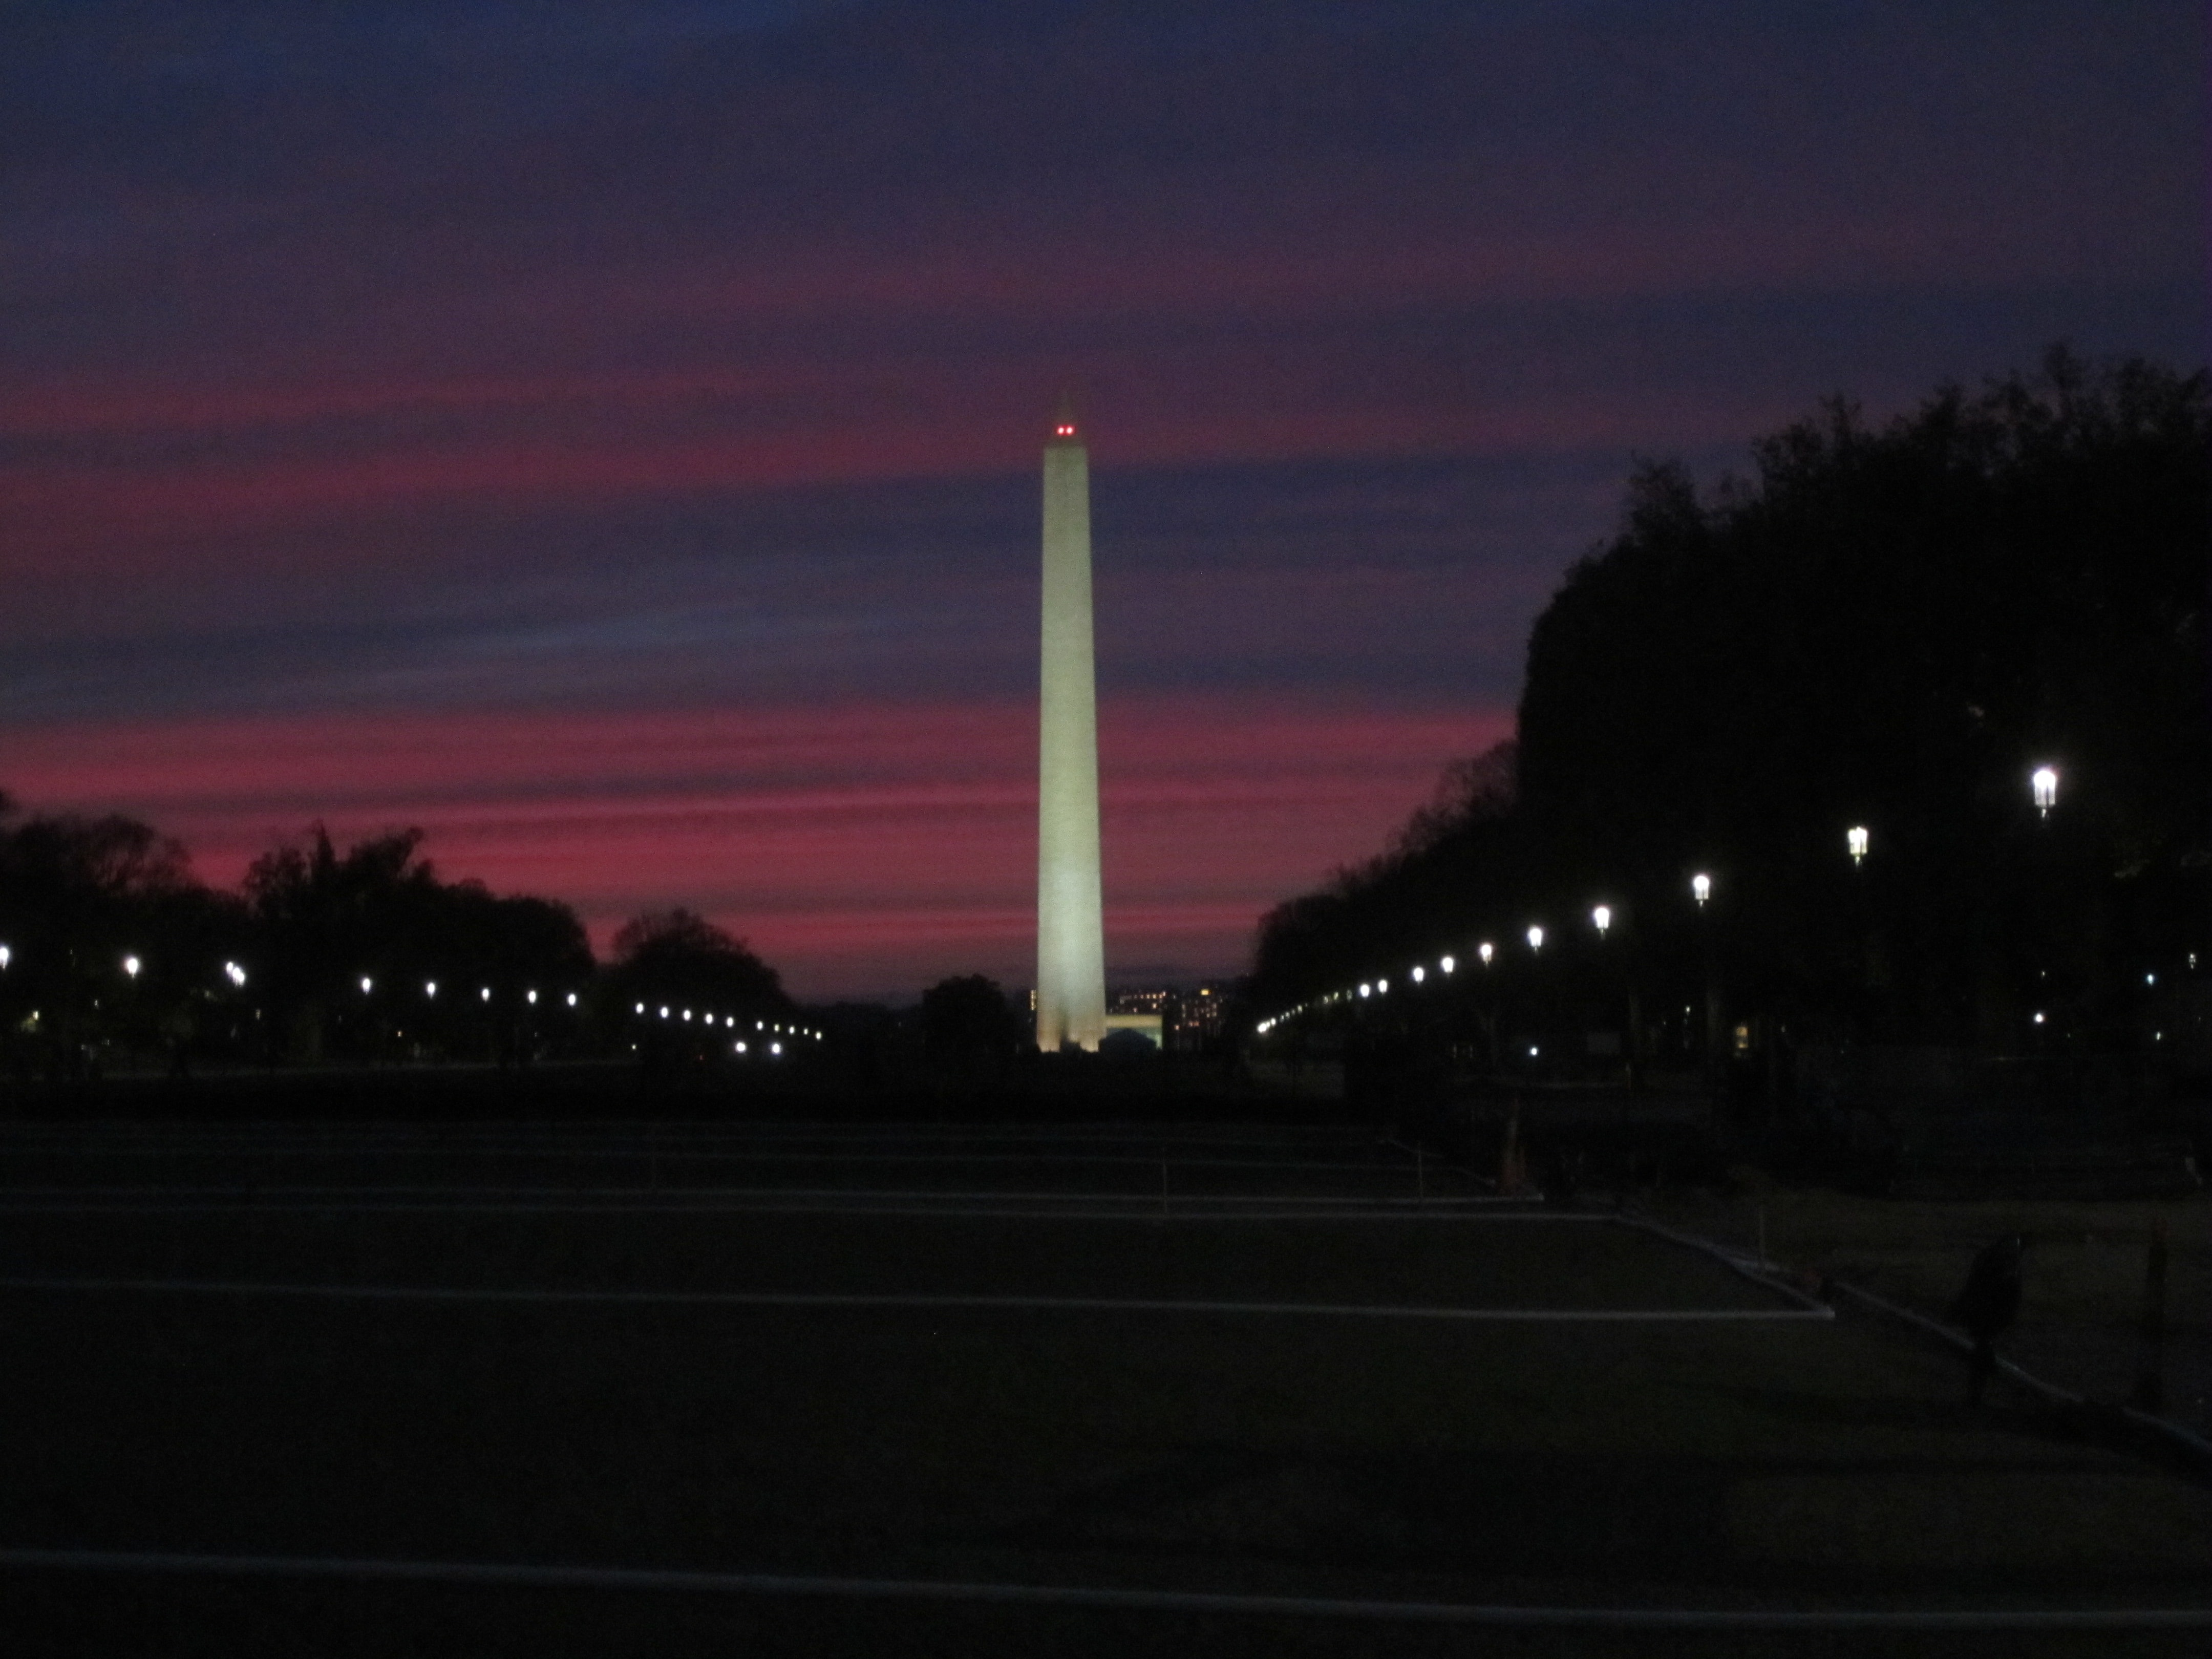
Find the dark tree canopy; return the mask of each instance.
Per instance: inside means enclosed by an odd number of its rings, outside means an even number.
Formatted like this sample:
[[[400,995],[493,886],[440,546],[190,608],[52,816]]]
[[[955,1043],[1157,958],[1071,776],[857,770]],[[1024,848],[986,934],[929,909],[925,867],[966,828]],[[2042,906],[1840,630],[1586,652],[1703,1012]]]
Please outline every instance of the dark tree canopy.
[[[584,928],[566,906],[533,896],[495,896],[477,882],[444,883],[420,853],[421,831],[395,830],[339,852],[320,824],[254,860],[236,894],[213,891],[194,880],[183,847],[146,825],[122,817],[21,817],[0,810],[0,940],[9,957],[0,975],[0,1042],[18,1067],[76,1072],[111,1051],[125,1060],[162,1053],[234,1060],[526,1057],[553,1042],[553,1009],[579,1006],[595,970]]]
[[[930,987],[922,995],[921,1011],[925,1044],[932,1056],[1006,1057],[1021,1048],[1028,1036],[1025,1021],[996,981],[981,975],[951,977]]]
[[[607,976],[610,994],[618,1004],[625,998],[653,1005],[677,1003],[722,1014],[757,1018],[779,1018],[793,1010],[776,972],[738,939],[691,911],[680,908],[641,915],[624,925],[612,939],[613,962]]]
[[[2203,916],[2212,859],[2212,730],[2205,613],[2212,537],[2212,404],[2207,379],[2132,360],[2095,370],[2055,349],[2039,378],[2008,377],[1973,395],[1952,386],[1881,428],[1840,400],[1755,447],[1756,477],[1702,495],[1678,466],[1648,465],[1632,481],[1621,532],[1574,568],[1534,628],[1508,787],[1453,783],[1382,857],[1267,917],[1255,964],[1263,1001],[1279,1006],[1421,951],[1607,897],[1659,948],[1686,920],[1688,874],[1711,871],[1740,981],[1784,1009],[1856,1005],[1859,1018],[1899,1036],[1991,1035],[2028,994],[2098,1005],[2133,957],[2174,946],[2184,916]],[[2030,807],[2029,771],[2046,763],[2060,771],[2061,806],[2045,823]],[[1860,872],[1844,855],[1844,829],[1867,825],[1875,852]]]

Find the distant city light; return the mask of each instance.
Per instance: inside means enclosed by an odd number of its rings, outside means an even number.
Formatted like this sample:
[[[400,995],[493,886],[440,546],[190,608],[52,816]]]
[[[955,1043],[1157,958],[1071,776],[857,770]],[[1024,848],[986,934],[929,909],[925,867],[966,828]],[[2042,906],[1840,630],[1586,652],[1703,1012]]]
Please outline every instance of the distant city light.
[[[771,1042],[769,1051],[771,1054],[780,1056],[782,1051],[781,1042]]]
[[[1853,826],[1846,830],[1847,850],[1855,865],[1863,862],[1869,852],[1869,833],[1864,826]]]
[[[1494,956],[1494,947],[1490,942],[1483,942],[1478,947],[1478,954],[1481,962],[1486,967],[1491,963]]]
[[[1423,967],[1417,965],[1410,969],[1410,977],[1413,981],[1417,984],[1423,982],[1425,977],[1425,971]]]
[[[2146,973],[2145,977],[2145,982],[2147,986],[2154,986],[2156,982],[2156,977],[2155,973]]]
[[[1376,982],[1376,995],[1386,994],[1389,988],[1389,981],[1385,979],[1378,979]]]
[[[538,1000],[538,992],[532,988],[526,991],[526,1001],[533,1006]]]
[[[1527,931],[1526,936],[1528,943],[1532,951],[1540,950],[1546,933],[1540,925],[1532,925]]]
[[[1613,918],[1613,913],[1609,907],[1601,904],[1594,908],[1591,919],[1601,937],[1608,932]]]
[[[642,1017],[647,1012],[647,1006],[642,1001],[635,1005],[635,1013]]]
[[[2033,801],[2039,812],[2046,817],[2056,803],[2059,778],[2057,769],[2047,764],[2036,769],[2030,776]]]
[[[671,1010],[667,1006],[664,1006],[659,1008],[659,1018],[665,1020],[671,1018]]]
[[[578,1005],[578,996],[576,993],[571,992],[566,994],[566,1006],[573,1008]]]
[[[2039,1025],[2045,1023],[2045,1016],[2042,1012],[2038,1012],[2033,1014],[2033,1023]]]
[[[426,999],[434,999],[437,993],[437,983],[434,980],[426,981],[424,988]]]
[[[246,982],[246,972],[241,966],[234,961],[226,961],[223,969],[226,977],[234,987],[242,988]]]
[[[373,989],[373,980],[370,976],[365,975],[359,980],[360,988],[363,994],[369,994]]]
[[[12,959],[12,951],[10,946],[0,943],[0,969],[4,969],[9,966]]]
[[[1530,1057],[1537,1057],[1540,1050],[1536,1045],[1531,1045],[1528,1051]]]
[[[485,987],[481,988],[480,996],[481,1000],[487,1003],[492,999],[492,988]]]
[[[693,1011],[687,1008],[682,1011],[681,1018],[686,1022],[693,1020]]]
[[[1455,960],[1452,956],[1448,955],[1442,957],[1439,963],[1440,970],[1448,976],[1455,971]]]
[[[737,1054],[743,1054],[747,1052],[747,1043],[743,1040],[738,1040],[734,1045],[734,1049]]]
[[[122,967],[127,976],[134,978],[140,973],[143,965],[140,957],[134,954],[125,956],[122,962]]]
[[[1693,875],[1690,883],[1694,900],[1698,906],[1703,907],[1710,898],[1711,888],[1711,878],[1707,874],[1700,872]]]
[[[1358,988],[1358,994],[1363,999],[1370,997],[1373,993],[1373,988],[1370,983],[1363,982]]]

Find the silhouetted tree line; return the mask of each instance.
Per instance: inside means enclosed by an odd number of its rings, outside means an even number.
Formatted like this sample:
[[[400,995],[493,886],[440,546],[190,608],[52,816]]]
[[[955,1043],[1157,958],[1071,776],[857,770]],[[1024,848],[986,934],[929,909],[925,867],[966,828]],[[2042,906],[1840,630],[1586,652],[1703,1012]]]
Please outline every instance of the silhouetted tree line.
[[[1755,446],[1756,477],[1702,493],[1678,465],[1647,465],[1633,477],[1620,532],[1575,566],[1532,630],[1516,743],[1460,768],[1383,855],[1271,912],[1257,939],[1254,997],[1264,1012],[1490,938],[1528,994],[1626,1006],[1692,1024],[1709,987],[1731,1021],[1769,1016],[1836,1038],[2112,1048],[2148,1042],[2154,974],[2180,974],[2212,949],[2212,722],[2205,611],[2212,544],[2212,406],[2207,380],[2134,358],[2097,370],[2055,349],[2039,376],[1939,391],[1914,411],[1877,428],[1843,399]],[[2059,772],[2058,803],[2045,817],[2031,803],[2030,771],[2046,763]],[[1549,926],[1549,958],[1525,951],[1527,925]],[[1869,831],[1863,865],[1846,856],[1847,828]],[[1617,917],[1602,943],[1588,920],[1597,902]],[[1690,880],[1710,874],[1711,903],[1693,904]]]
[[[73,1078],[112,1064],[382,1062],[435,1060],[518,1063],[551,1055],[704,1051],[708,1012],[719,1021],[787,1020],[794,1011],[773,970],[731,936],[684,911],[641,916],[617,934],[611,963],[596,964],[583,926],[567,906],[539,896],[494,895],[478,882],[442,880],[412,829],[369,838],[341,853],[320,825],[255,859],[236,893],[197,881],[181,844],[129,817],[24,814],[0,794],[0,1056],[15,1074]],[[661,1003],[696,1015],[685,1043],[655,1036]],[[651,996],[650,1022],[635,1011]]]

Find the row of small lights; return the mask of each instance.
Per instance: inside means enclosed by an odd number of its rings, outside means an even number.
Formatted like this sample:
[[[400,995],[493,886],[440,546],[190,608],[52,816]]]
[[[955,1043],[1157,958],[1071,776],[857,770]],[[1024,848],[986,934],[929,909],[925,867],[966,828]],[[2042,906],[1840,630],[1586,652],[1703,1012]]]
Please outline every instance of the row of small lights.
[[[1265,1035],[1292,1018],[1321,1006],[1389,994],[1389,980],[1382,978],[1316,998],[1258,1023],[1257,1034]],[[2059,778],[2056,769],[2046,765],[2035,769],[2029,778],[2032,799],[2039,813],[2046,818],[2056,804]],[[1863,864],[1870,848],[1870,832],[1865,825],[1852,825],[1845,830],[1846,850],[1855,866]],[[1712,881],[1708,872],[1692,874],[1689,884],[1695,904],[1703,909],[1711,896]],[[1614,915],[1609,905],[1595,905],[1589,917],[1601,939],[1607,934]],[[1547,933],[1540,923],[1528,927],[1525,937],[1532,953],[1540,950]],[[1486,969],[1496,956],[1493,944],[1485,941],[1476,946],[1478,957]],[[1447,977],[1455,972],[1455,957],[1446,954],[1438,962],[1438,970]],[[1423,964],[1410,969],[1407,977],[1417,985],[1425,981],[1428,971]],[[2155,985],[2155,974],[2146,974],[2146,984]],[[2033,1023],[2045,1024],[2045,1016],[2038,1012]]]
[[[756,1032],[769,1040],[768,1052],[772,1055],[782,1054],[782,1036],[805,1037],[818,1042],[825,1039],[817,1030],[756,1020]],[[729,1030],[737,1027],[737,1017],[682,1009],[679,1016],[684,1022],[699,1021],[710,1027],[719,1022]],[[222,973],[234,988],[242,988],[248,981],[245,969],[234,961],[225,961]],[[126,976],[135,980],[143,969],[143,960],[135,953],[124,956],[120,965]],[[373,994],[375,985],[374,976],[363,975],[357,982],[363,996]],[[438,981],[427,980],[422,987],[425,1000],[434,1000],[439,992]],[[9,968],[12,962],[12,947],[0,943],[0,970]],[[540,999],[537,988],[526,989],[525,1002],[534,1006]],[[678,1018],[679,1014],[665,1005],[657,1011],[661,1019]],[[565,1006],[573,1009],[580,1004],[577,993],[566,993]],[[480,1000],[489,1004],[495,994],[489,986],[480,989]],[[735,1053],[748,1053],[747,1042],[740,1039],[734,1043]],[[645,1016],[648,1006],[641,1001],[634,1006],[635,1015]]]
[[[1263,1036],[1292,1018],[1317,1007],[1389,994],[1390,980],[1380,978],[1306,1001],[1258,1024],[1257,1032]],[[1601,939],[1612,926],[1613,913],[1609,906],[1601,904],[1592,908],[1591,921]],[[1547,933],[1541,924],[1531,924],[1524,936],[1532,953],[1540,951]],[[1476,945],[1476,957],[1486,969],[1496,958],[1496,946],[1485,940]],[[1710,894],[1710,878],[1701,874],[1692,878],[1692,890],[1701,907]],[[1453,975],[1458,964],[1455,957],[1445,954],[1437,960],[1437,971],[1443,976]],[[1415,964],[1406,975],[1415,985],[1425,983],[1429,971],[1425,964]]]
[[[755,1020],[757,1038],[768,1041],[768,1054],[779,1057],[784,1050],[780,1036],[805,1037],[818,1042],[824,1040],[823,1033],[817,1030]],[[696,1018],[708,1028],[720,1022],[727,1029],[736,1029],[737,1017],[710,1012],[700,1012]],[[665,1004],[658,1008],[658,1017],[663,1020],[677,1019],[690,1023],[696,1017],[691,1009],[673,1010]],[[749,1052],[747,1041],[739,1038],[733,1042],[733,1052],[742,1054]],[[635,1005],[634,1012],[641,1018],[648,1013],[647,1005],[641,1001]]]
[[[227,960],[222,965],[222,975],[234,988],[244,988],[249,978],[246,969],[237,962]],[[145,967],[144,960],[137,953],[128,953],[121,957],[119,965],[125,976],[135,981]],[[374,976],[363,975],[358,981],[360,991],[365,996],[373,994],[375,984]],[[12,961],[12,947],[0,943],[0,970],[10,967]],[[423,984],[425,1000],[435,1000],[439,990],[438,981],[430,979]],[[525,991],[525,1002],[534,1006],[539,1000],[539,992],[533,988]],[[573,1009],[579,1005],[579,994],[572,991],[565,994],[565,1006]],[[480,992],[480,1000],[489,1003],[495,995],[492,987],[483,987]]]

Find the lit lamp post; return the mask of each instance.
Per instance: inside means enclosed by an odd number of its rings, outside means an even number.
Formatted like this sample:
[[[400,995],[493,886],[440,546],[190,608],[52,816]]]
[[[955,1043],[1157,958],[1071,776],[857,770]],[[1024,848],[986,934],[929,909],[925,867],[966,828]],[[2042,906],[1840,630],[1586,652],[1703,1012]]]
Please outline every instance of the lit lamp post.
[[[1540,951],[1546,933],[1540,925],[1532,925],[1527,929],[1526,937],[1529,947],[1533,952]]]
[[[2031,787],[2033,802],[2042,817],[2047,819],[2056,802],[2059,780],[2059,775],[2056,769],[2049,765],[2043,765],[2034,769],[2031,775]]]
[[[1480,944],[1478,947],[1478,955],[1482,964],[1486,968],[1490,966],[1495,955],[1494,946],[1487,941]]]
[[[1852,826],[1846,830],[1847,850],[1855,866],[1863,864],[1867,855],[1869,843],[1869,832],[1865,826]]]
[[[1607,935],[1613,917],[1613,913],[1608,906],[1601,904],[1595,907],[1591,914],[1594,925],[1601,940]]]
[[[1714,957],[1711,926],[1701,921],[1699,927],[1705,1006],[1701,1048],[1706,1091],[1710,1098],[1716,1090],[1719,1025],[1718,1003],[1714,969]],[[1701,872],[1692,874],[1690,884],[1694,903],[1702,916],[1711,896],[1712,881],[1709,873]]]

